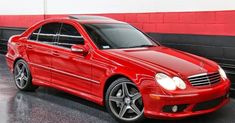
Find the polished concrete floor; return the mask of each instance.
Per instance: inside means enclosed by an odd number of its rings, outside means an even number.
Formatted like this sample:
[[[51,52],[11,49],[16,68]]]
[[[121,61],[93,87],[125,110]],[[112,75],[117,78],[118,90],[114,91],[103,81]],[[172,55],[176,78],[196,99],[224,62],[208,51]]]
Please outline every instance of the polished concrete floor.
[[[115,123],[116,121],[107,113],[103,107],[80,98],[54,89],[41,87],[34,92],[22,92],[18,91],[14,84],[11,73],[10,74],[6,65],[4,56],[0,54],[0,123],[101,123],[110,122]],[[219,110],[213,113],[201,116],[194,117],[181,120],[173,120],[169,121],[165,120],[157,120],[147,119],[143,122],[147,122],[174,123],[235,123],[235,99],[231,99],[231,102],[227,105]]]

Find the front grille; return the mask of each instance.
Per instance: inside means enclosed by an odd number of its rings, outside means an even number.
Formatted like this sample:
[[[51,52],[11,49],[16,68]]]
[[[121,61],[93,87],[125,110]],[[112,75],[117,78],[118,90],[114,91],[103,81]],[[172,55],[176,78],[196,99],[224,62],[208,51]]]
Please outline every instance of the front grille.
[[[194,111],[207,110],[215,107],[219,105],[224,99],[224,97],[222,97],[212,100],[200,103],[196,104],[193,108],[192,110]]]
[[[220,72],[214,72],[216,73],[207,74],[207,73],[195,75],[188,77],[188,79],[191,84],[191,85],[196,86],[201,86],[210,85],[220,82],[221,78],[220,74],[218,73]]]

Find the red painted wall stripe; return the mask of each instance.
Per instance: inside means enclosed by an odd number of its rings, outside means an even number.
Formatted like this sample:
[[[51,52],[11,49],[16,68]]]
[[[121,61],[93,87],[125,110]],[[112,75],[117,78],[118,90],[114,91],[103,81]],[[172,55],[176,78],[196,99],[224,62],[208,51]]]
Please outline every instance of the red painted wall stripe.
[[[44,18],[44,16],[42,15],[0,15],[0,27],[28,27],[34,24],[39,21],[43,20]]]
[[[127,22],[146,32],[161,33],[187,34],[213,35],[235,36],[235,10],[231,11],[222,11],[200,12],[172,12],[142,13],[108,14],[95,14],[98,15],[105,16],[113,18],[119,20]],[[25,15],[27,16],[20,15],[16,16],[11,15],[7,16],[0,16],[0,26],[15,27],[28,27],[38,21],[44,19],[44,15]],[[64,17],[68,15],[46,15],[45,18]]]

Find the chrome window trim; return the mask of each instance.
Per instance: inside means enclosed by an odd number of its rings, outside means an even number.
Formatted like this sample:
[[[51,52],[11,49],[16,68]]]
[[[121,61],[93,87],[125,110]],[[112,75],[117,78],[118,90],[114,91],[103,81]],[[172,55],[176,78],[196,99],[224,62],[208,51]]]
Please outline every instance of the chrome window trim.
[[[64,50],[71,51],[71,49],[69,48],[63,47],[56,45],[54,45],[55,43],[54,44],[46,43],[41,42],[33,40],[28,40],[31,42],[33,42],[46,45],[53,46],[57,48],[66,49]]]
[[[64,35],[58,34],[59,37],[64,37],[77,38],[83,38],[83,36],[79,35],[81,36],[68,35]]]
[[[53,34],[41,33],[32,33],[37,35],[40,36],[57,36],[57,34]]]
[[[38,36],[42,35],[43,36],[57,36],[64,37],[77,38],[83,38],[83,36],[80,36],[68,35],[54,34],[38,33],[32,33]],[[38,39],[37,40],[38,42]]]

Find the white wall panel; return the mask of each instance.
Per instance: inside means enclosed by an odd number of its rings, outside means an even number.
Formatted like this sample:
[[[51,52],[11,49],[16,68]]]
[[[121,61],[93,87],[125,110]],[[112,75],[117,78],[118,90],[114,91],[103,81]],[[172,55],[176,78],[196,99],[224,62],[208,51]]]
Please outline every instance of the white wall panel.
[[[33,15],[44,14],[44,0],[0,0],[0,15]]]
[[[0,0],[0,15],[37,15],[46,13],[47,14],[86,14],[109,13],[132,13],[153,12],[171,12],[194,11],[210,11],[231,10],[235,10],[235,0],[114,0],[59,0]]]
[[[227,10],[235,10],[235,0],[47,0],[47,13],[50,14],[81,14],[102,13],[128,13],[149,12],[171,12],[192,11],[206,11]]]

